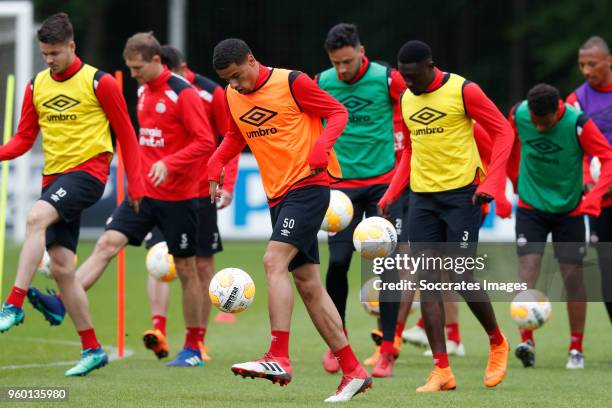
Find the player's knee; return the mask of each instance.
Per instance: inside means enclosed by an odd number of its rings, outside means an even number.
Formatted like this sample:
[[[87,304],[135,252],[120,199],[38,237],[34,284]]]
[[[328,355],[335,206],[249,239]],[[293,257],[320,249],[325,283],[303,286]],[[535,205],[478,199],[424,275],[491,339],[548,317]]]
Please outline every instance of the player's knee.
[[[117,254],[121,249],[124,245],[118,238],[113,235],[108,233],[104,233],[98,240],[96,244],[95,251],[96,254],[105,258],[106,259],[110,259],[117,255]]]
[[[74,275],[75,270],[73,261],[66,260],[60,259],[53,259],[51,263],[51,273],[54,279],[59,280],[63,280]]]
[[[31,233],[31,232],[43,230],[47,228],[48,224],[45,217],[43,213],[34,209],[28,214],[26,222],[26,227],[27,231]]]
[[[193,262],[193,257],[186,258],[182,257],[175,257],[174,260],[177,274],[182,281],[193,279],[197,277],[197,273],[194,261]]]
[[[205,277],[203,278],[211,279],[212,277],[214,266],[213,262],[212,257],[196,257],[196,267],[200,276]]]
[[[286,268],[285,266],[286,262],[277,254],[272,251],[267,250],[263,257],[263,262],[264,268],[268,277],[275,276],[282,273],[286,273]]]

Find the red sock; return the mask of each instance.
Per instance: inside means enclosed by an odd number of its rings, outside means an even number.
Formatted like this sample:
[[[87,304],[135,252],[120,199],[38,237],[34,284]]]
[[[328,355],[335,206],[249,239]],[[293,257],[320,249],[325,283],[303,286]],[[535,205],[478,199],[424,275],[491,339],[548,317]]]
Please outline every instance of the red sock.
[[[381,353],[387,352],[390,353],[395,354],[394,342],[390,341],[386,341],[384,339],[381,345],[381,350],[380,348]]]
[[[8,304],[12,305],[16,307],[21,308],[23,307],[24,300],[27,293],[27,290],[22,289],[16,286],[13,286],[9,295],[5,303]]]
[[[454,341],[455,343],[460,344],[461,342],[459,327],[459,323],[449,323],[445,325],[446,329],[447,339],[450,341]]]
[[[395,333],[395,337],[401,337],[403,332],[405,328],[405,323],[401,322],[397,322],[396,327]]]
[[[206,328],[199,328],[198,337],[198,341],[204,343],[205,339],[205,337],[207,330]]]
[[[289,331],[273,330],[271,332],[271,341],[269,351],[270,354],[277,357],[289,358]]]
[[[339,364],[343,374],[347,375],[353,372],[357,368],[361,366],[351,347],[349,343],[347,345],[333,353],[339,361]]]
[[[569,349],[570,351],[574,349],[580,352],[584,351],[582,350],[582,344],[584,333],[578,332],[571,332],[570,344]]]
[[[503,342],[503,336],[499,328],[499,326],[496,326],[495,329],[490,332],[487,332],[490,342],[491,345],[501,345]]]
[[[445,368],[449,367],[449,363],[447,353],[437,353],[433,354],[434,365],[439,368]]]
[[[419,327],[424,330],[425,329],[422,315],[417,322],[416,325]]]
[[[152,321],[154,329],[159,330],[162,334],[166,335],[166,317],[161,315],[153,315],[152,317]]]
[[[198,348],[199,350],[198,340],[198,336],[200,329],[201,328],[195,327],[187,327],[186,330],[186,336],[184,344],[184,348],[188,348],[197,350]]]
[[[94,328],[90,328],[82,331],[78,331],[78,335],[80,336],[81,341],[83,350],[90,349],[96,349],[100,347],[100,345],[96,337]]]
[[[520,331],[521,341],[523,342],[530,341],[534,347],[535,345],[535,343],[533,335],[533,330],[523,329],[518,330]]]

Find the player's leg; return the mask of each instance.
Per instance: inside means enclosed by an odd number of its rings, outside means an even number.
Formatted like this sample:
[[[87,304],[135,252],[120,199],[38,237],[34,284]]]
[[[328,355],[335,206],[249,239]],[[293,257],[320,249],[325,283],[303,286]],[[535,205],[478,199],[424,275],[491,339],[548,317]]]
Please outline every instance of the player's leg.
[[[283,386],[288,384],[291,380],[291,370],[289,350],[290,324],[294,300],[293,291],[289,277],[289,264],[299,250],[292,244],[275,240],[281,239],[280,230],[294,232],[296,221],[292,216],[286,217],[282,212],[283,201],[276,206],[270,209],[273,226],[272,238],[267,247],[263,258],[268,294],[268,307],[271,331],[271,340],[269,350],[261,359],[235,364],[231,368],[232,372],[245,378],[264,378]]]
[[[34,204],[27,217],[26,232],[26,236],[20,254],[15,282],[0,312],[0,333],[9,329],[14,325],[18,325],[22,323],[24,319],[23,304],[38,264],[39,264],[43,256],[45,248],[45,233],[48,226],[60,220],[58,210],[48,202],[41,199]]]
[[[343,230],[337,233],[330,233],[328,238],[329,254],[330,254],[328,268],[326,275],[326,288],[332,299],[341,317],[344,327],[345,325],[345,314],[348,291],[348,274],[354,249],[352,236],[356,227],[363,218],[364,212],[364,207],[362,203],[363,188],[350,188],[348,189],[339,189],[343,192],[350,198],[353,206],[353,218],[348,226]]]
[[[433,355],[434,368],[428,377],[427,382],[422,386],[417,388],[417,392],[428,392],[454,389],[456,385],[455,379],[449,364],[446,352],[444,330],[444,313],[440,292],[436,290],[420,290],[420,301],[424,327]],[[431,194],[423,194],[410,192],[410,205],[408,217],[408,234],[410,238],[412,257],[425,259],[441,255],[439,249],[441,244],[445,239],[445,227],[440,217],[440,211]],[[426,268],[422,267],[416,271],[419,280],[432,284],[440,283],[440,271],[432,267]]]
[[[444,301],[445,318],[446,324],[445,326],[447,338],[447,351],[449,355],[465,356],[465,348],[461,340],[459,324],[459,303],[452,300]]]
[[[392,376],[394,360],[399,356],[401,348],[401,337],[395,338],[399,306],[399,301],[402,294],[398,291],[394,291],[384,290],[379,293],[380,302],[379,303],[381,324],[382,328],[382,341],[380,351],[380,357],[372,372],[372,376],[381,378]],[[378,215],[377,203],[383,195],[388,186],[386,185],[376,185],[367,187],[364,198],[365,208],[365,216],[370,217]],[[400,233],[403,222],[403,203],[401,199],[391,207],[389,220]],[[399,275],[397,270],[388,270],[383,273],[381,277],[384,283],[395,283],[399,282]]]
[[[214,273],[214,254],[223,251],[222,243],[217,224],[217,211],[216,204],[210,202],[209,198],[200,198],[198,201],[198,218],[197,235],[196,258],[196,267],[200,278],[201,290],[203,294],[199,339],[199,343],[203,361],[211,361],[205,342],[205,338],[207,331],[210,312],[212,303],[208,294],[211,279]]]
[[[169,300],[169,286],[167,282],[160,281],[147,273],[147,291],[151,312],[151,319],[153,328],[144,332],[143,337],[143,342],[146,348],[151,349],[159,359],[167,357],[169,353],[169,348],[166,336],[166,331],[167,315]],[[165,238],[157,226],[145,237],[145,247],[148,251],[155,245],[161,242],[165,242]]]
[[[178,353],[175,359],[166,365],[172,367],[197,367],[203,365],[198,342],[199,341],[203,295],[195,260],[197,235],[197,199],[175,201],[152,200],[156,223],[166,240],[169,253],[173,256],[178,277],[181,284],[183,317],[186,330],[185,340],[182,351]]]
[[[604,207],[599,217],[594,219],[591,225],[597,233],[597,241],[595,244],[598,256],[598,262],[601,275],[602,298],[604,303],[611,323],[612,323],[612,207]]]
[[[446,225],[446,237],[447,245],[445,250],[447,255],[475,259],[482,213],[480,206],[472,205],[472,198],[476,190],[476,186],[470,184],[469,186],[440,194],[438,198],[440,204],[444,209],[441,216]],[[473,268],[461,272],[449,271],[450,282],[464,282],[480,288],[479,290],[463,291],[457,291],[466,301],[470,309],[488,335],[489,343],[489,354],[484,376],[484,384],[488,387],[493,387],[499,384],[505,376],[507,369],[507,361],[509,350],[509,343],[499,328],[494,311],[487,292],[478,283],[473,274]]]
[[[570,340],[568,361],[565,368],[572,369],[584,369],[584,357],[582,347],[586,317],[587,301],[586,289],[583,274],[583,261],[586,251],[585,235],[586,231],[583,216],[572,217],[565,215],[556,215],[552,233],[555,255],[559,261],[560,269],[567,295],[567,307],[570,329]]]
[[[354,249],[352,237],[356,227],[363,218],[364,212],[364,208],[362,201],[364,188],[348,188],[339,190],[345,193],[351,200],[353,207],[353,217],[349,225],[343,230],[337,233],[330,233],[328,237],[329,257],[328,268],[325,279],[326,289],[340,315],[342,321],[343,329],[347,334],[345,318],[347,300],[349,289],[348,274]],[[323,356],[323,367],[325,371],[332,374],[339,371],[340,367],[331,349],[327,349]]]
[[[540,211],[519,207],[517,211],[515,229],[517,247],[518,263],[518,280],[522,283],[526,283],[528,289],[533,289],[536,287],[541,267],[542,259],[548,234],[552,229],[548,215]],[[515,355],[522,363],[524,367],[533,367],[535,364],[535,343],[533,330],[520,328],[519,329],[521,341],[515,349]]]

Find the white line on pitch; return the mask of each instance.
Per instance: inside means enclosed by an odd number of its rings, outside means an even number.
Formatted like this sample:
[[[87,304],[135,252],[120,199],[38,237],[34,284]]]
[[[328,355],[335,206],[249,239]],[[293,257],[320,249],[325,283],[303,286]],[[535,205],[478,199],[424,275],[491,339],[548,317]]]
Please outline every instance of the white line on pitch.
[[[3,338],[3,340],[11,340],[23,342],[23,341],[39,343],[54,344],[73,346],[80,346],[81,342],[66,340],[58,340],[54,339],[38,338],[15,336]],[[0,366],[0,370],[6,370],[21,369],[47,367],[73,365],[77,363],[77,361],[62,361],[58,362],[54,362],[34,364]],[[109,352],[109,361],[114,361],[119,359],[116,347],[107,345],[102,347]],[[124,353],[124,358],[130,358],[134,353],[134,351],[128,348],[125,348]]]

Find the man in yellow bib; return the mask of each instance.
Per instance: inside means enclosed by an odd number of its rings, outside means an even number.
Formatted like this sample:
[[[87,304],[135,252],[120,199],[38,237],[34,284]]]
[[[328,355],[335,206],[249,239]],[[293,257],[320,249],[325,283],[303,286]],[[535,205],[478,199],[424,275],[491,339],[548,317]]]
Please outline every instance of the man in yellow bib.
[[[445,73],[435,67],[430,47],[421,41],[409,41],[400,50],[398,56],[398,68],[408,87],[401,99],[401,109],[405,126],[406,144],[399,166],[389,188],[379,203],[382,212],[387,212],[390,204],[396,200],[406,188],[410,188],[410,205],[408,219],[408,232],[414,257],[423,255],[437,257],[442,254],[454,257],[475,257],[481,216],[481,205],[499,195],[505,178],[505,167],[512,148],[513,134],[508,122],[477,85],[455,74]],[[421,291],[421,304],[425,328],[432,352],[435,366],[425,385],[417,388],[417,392],[448,390],[456,387],[455,379],[449,365],[444,338],[444,310],[439,290]],[[497,386],[505,376],[509,346],[507,341],[500,331],[488,295],[481,290],[458,290],[489,336],[490,350],[484,381],[487,387]],[[474,120],[480,124],[494,140],[487,178],[474,138]],[[469,270],[462,274],[449,271],[450,282],[474,283],[473,271]],[[434,283],[440,283],[440,270],[420,269],[418,278]]]
[[[111,126],[121,147],[125,162],[129,183],[128,189],[130,203],[136,211],[144,190],[140,169],[140,152],[124,99],[115,80],[112,76],[82,62],[76,55],[72,26],[66,13],[58,13],[45,20],[38,32],[39,47],[48,68],[38,73],[27,86],[17,133],[10,142],[0,148],[0,160],[10,160],[30,150],[41,130],[44,158],[42,195],[30,210],[27,220],[26,238],[21,251],[15,283],[0,313],[0,333],[24,321],[23,303],[26,293],[35,308],[42,312],[51,325],[59,325],[68,311],[80,336],[83,350],[78,365],[65,372],[66,376],[82,376],[105,365],[108,359],[97,340],[89,314],[89,307],[84,290],[75,278],[75,256],[79,235],[81,212],[99,200],[104,190],[114,150]],[[55,309],[43,303],[37,290],[29,288],[37,267],[43,256],[45,244],[51,259],[51,272],[60,289],[64,306],[57,300]]]

